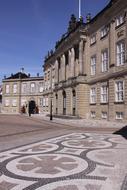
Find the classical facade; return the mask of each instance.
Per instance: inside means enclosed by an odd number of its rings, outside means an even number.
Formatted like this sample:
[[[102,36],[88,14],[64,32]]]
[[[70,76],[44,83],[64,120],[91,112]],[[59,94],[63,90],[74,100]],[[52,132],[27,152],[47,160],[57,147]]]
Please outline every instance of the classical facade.
[[[43,105],[43,98],[42,94],[43,92],[43,88],[44,82],[43,77],[38,77],[40,76],[34,77],[30,77],[30,75],[26,75],[26,74],[22,72],[18,72],[10,77],[3,80],[3,85],[2,104],[2,112],[5,113],[28,113],[29,105],[31,102],[33,105],[34,106],[32,111],[37,113],[41,113],[43,110],[42,103]]]
[[[48,100],[49,104],[46,106],[49,112],[51,103],[53,103],[53,114],[63,116],[61,115],[74,116],[84,118],[114,120],[127,121],[127,46],[127,1],[123,0],[111,0],[109,4],[99,13],[95,17],[91,19],[89,14],[86,23],[84,23],[82,18],[77,21],[74,15],[72,15],[67,32],[56,44],[54,51],[49,52],[45,59],[44,68],[44,74],[45,72],[44,80],[47,87],[45,90],[44,95]]]

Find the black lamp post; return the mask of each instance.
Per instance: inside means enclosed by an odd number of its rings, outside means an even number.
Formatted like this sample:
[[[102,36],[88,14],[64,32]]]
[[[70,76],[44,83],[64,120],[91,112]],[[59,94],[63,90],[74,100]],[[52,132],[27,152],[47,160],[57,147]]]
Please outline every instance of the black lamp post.
[[[52,98],[51,96],[51,100],[50,111],[50,120],[54,119],[53,118],[52,113]]]

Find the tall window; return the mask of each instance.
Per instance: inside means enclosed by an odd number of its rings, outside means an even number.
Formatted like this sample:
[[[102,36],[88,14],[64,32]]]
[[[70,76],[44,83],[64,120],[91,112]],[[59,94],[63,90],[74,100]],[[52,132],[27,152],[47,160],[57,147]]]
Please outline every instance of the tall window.
[[[96,56],[92,56],[94,57],[91,57],[91,75],[95,75],[96,71]]]
[[[48,97],[46,97],[45,100],[46,107],[48,107],[49,103],[48,101]]]
[[[14,94],[17,93],[17,84],[14,84],[13,87],[13,92]]]
[[[31,83],[30,86],[30,92],[33,93],[35,92],[35,83]]]
[[[108,69],[108,50],[106,50],[102,52],[101,56],[102,68],[102,72],[106,72]]]
[[[17,106],[17,101],[18,100],[14,99],[12,101],[12,106],[15,107]]]
[[[43,92],[44,89],[43,82],[40,82],[39,85],[39,91],[40,93]]]
[[[110,27],[106,26],[102,28],[101,31],[101,38],[105,37],[108,33],[109,29],[109,28]]]
[[[123,102],[124,98],[124,82],[122,81],[117,81],[115,85],[115,96],[116,102]]]
[[[76,113],[76,94],[75,90],[72,91],[72,94],[73,98],[72,96],[73,103],[73,114],[75,117]]]
[[[5,99],[5,105],[7,108],[10,104],[10,100],[9,99]]]
[[[95,34],[91,36],[90,41],[90,45],[92,45],[96,43],[96,35]]]
[[[124,15],[121,15],[117,17],[116,22],[116,26],[119,26],[124,23]]]
[[[22,93],[27,93],[27,85],[28,84],[24,83],[22,85]]]
[[[9,94],[10,92],[10,87],[11,86],[7,85],[6,84],[5,89],[6,94]]]
[[[125,44],[122,40],[122,42],[117,43],[117,66],[119,66],[124,65],[125,61]]]
[[[56,93],[56,114],[58,114],[58,95]]]
[[[107,103],[108,101],[108,89],[106,85],[104,86],[102,86],[101,89],[101,103]]]
[[[40,98],[39,101],[39,106],[43,106],[43,98]]]
[[[66,115],[66,93],[67,92],[63,91],[63,115]]]
[[[96,103],[96,88],[94,87],[90,89],[90,103],[92,104]]]

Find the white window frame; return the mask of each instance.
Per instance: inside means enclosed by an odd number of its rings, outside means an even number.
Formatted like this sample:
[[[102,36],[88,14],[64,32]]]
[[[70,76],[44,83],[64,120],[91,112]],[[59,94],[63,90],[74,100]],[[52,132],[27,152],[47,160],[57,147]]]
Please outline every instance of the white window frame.
[[[12,107],[16,107],[17,105],[17,99],[12,99]]]
[[[13,93],[16,94],[17,92],[17,84],[13,84]]]
[[[9,99],[5,99],[5,107],[9,107],[10,105],[10,100]]]
[[[103,51],[102,50],[101,56],[102,70],[102,72],[107,72],[108,70],[109,62],[108,49],[107,49]]]
[[[92,76],[96,74],[96,55],[95,55],[91,57],[91,74]]]
[[[96,102],[96,88],[94,87],[93,86],[90,90],[90,102],[91,104],[95,104]]]
[[[41,94],[44,90],[44,86],[43,82],[40,82],[39,85],[39,91]]]
[[[91,118],[95,118],[96,116],[96,112],[95,111],[91,111]]]
[[[91,36],[90,39],[90,45],[94,44],[95,42],[96,44],[96,34],[95,34]]]
[[[35,83],[31,83],[30,86],[30,91],[31,93],[35,93]]]
[[[103,85],[102,87],[101,85],[101,103],[107,103],[108,101],[108,89],[107,85]]]
[[[119,15],[116,19],[116,27],[117,27],[124,23],[124,15]]]
[[[101,29],[100,34],[101,32],[101,38],[105,37],[108,33],[109,28],[107,27],[109,26],[105,26]]]
[[[117,43],[116,46],[116,51],[117,57],[116,55],[117,59],[117,66],[121,66],[125,64],[125,42],[123,41],[121,41]]]
[[[22,93],[27,93],[27,83],[22,83]]]
[[[115,82],[115,100],[116,102],[123,102],[124,101],[124,81],[121,80],[120,81],[117,81]],[[122,85],[121,84],[122,84]],[[121,85],[121,86],[120,85]]]
[[[107,119],[107,112],[106,111],[102,111],[101,117],[103,118],[101,119]]]
[[[116,112],[116,119],[118,120],[122,120],[124,115],[123,112]]]
[[[8,94],[10,93],[10,85],[8,84],[6,85],[5,86],[5,93]]]

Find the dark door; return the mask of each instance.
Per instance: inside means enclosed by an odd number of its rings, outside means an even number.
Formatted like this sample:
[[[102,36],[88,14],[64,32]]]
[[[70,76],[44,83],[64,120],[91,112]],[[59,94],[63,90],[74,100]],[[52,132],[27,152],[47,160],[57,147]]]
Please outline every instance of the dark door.
[[[29,115],[32,114],[36,113],[35,112],[35,108],[36,108],[35,100],[34,102],[33,100],[29,102]]]

